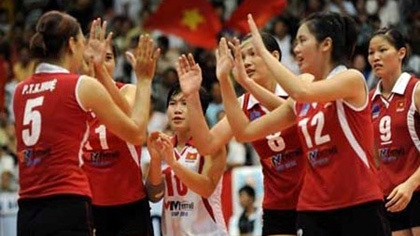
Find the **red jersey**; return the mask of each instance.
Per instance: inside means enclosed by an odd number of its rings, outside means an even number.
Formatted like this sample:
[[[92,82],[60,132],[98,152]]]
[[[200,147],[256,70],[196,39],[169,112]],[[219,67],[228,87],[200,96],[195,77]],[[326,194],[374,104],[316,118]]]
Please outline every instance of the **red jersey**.
[[[361,108],[355,108],[341,99],[332,102],[320,103],[296,103],[295,110],[298,122],[299,135],[304,146],[304,153],[309,162],[302,189],[299,197],[298,210],[303,211],[309,210],[320,211],[337,209],[352,206],[374,200],[382,200],[383,196],[380,189],[374,164],[373,151],[373,127],[371,126],[370,107],[366,96],[366,104]],[[343,66],[339,66],[331,72],[331,76],[347,69]]]
[[[268,136],[266,138],[258,140],[252,142],[253,146],[260,157],[264,179],[264,192],[263,209],[278,209],[285,210],[296,209],[299,194],[302,186],[305,167],[305,162],[301,145],[297,132],[297,127],[293,126],[287,129]],[[250,120],[256,119],[264,115],[269,111],[258,102],[250,93],[246,93],[242,98],[243,102],[242,106],[245,113]],[[281,87],[277,85],[275,93],[279,97],[287,98],[287,94]]]
[[[78,75],[69,73],[66,69],[52,64],[42,63],[37,68],[33,76],[17,85],[14,97],[13,106],[16,122],[17,149],[19,162],[20,198],[33,198],[61,194],[73,194],[91,196],[89,184],[86,176],[81,167],[82,163],[82,146],[87,137],[88,128],[87,124],[88,114],[81,105],[77,96],[77,88],[80,80]]]
[[[380,160],[379,176],[382,189],[387,196],[395,187],[408,179],[420,166],[420,157],[419,159],[420,143],[419,135],[420,127],[420,118],[414,102],[414,93],[415,89],[418,85],[418,79],[413,77],[407,73],[402,73],[393,88],[389,98],[381,97],[380,82],[376,89],[372,90],[370,94],[372,106],[372,114],[375,138],[375,147]],[[419,186],[416,190],[420,190]]]
[[[132,145],[121,139],[106,129],[104,125],[95,117],[94,113],[90,113],[92,118],[89,122],[89,136],[88,141],[83,149],[84,168],[89,178],[93,196],[92,201],[94,205],[102,205],[104,206],[125,204],[139,200],[146,197],[146,192],[142,180],[142,175],[140,165],[141,147]],[[117,87],[120,89],[125,85],[121,83],[117,83]]]

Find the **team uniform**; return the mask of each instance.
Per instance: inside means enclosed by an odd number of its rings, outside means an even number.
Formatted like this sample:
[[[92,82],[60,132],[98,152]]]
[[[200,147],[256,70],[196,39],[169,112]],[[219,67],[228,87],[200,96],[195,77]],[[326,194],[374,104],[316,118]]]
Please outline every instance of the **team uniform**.
[[[296,234],[296,222],[297,214],[296,209],[298,198],[302,185],[306,162],[303,156],[303,152],[299,138],[297,134],[297,127],[293,126],[275,134],[269,135],[265,138],[252,142],[253,146],[260,157],[264,179],[263,219],[263,235],[286,234]],[[249,92],[238,99],[242,102],[242,109],[251,121],[258,118],[269,112],[266,108],[259,103]],[[274,93],[278,96],[286,99],[288,95],[278,84]]]
[[[169,166],[163,167],[163,172],[165,179],[166,190],[164,196],[162,223],[162,227],[163,235],[170,236],[223,236],[228,235],[222,212],[220,194],[221,196],[222,181],[220,180],[215,190],[209,198],[205,198],[189,189],[180,180]],[[198,153],[198,151],[189,141],[180,153],[175,147],[174,152],[178,162],[193,171],[201,173],[203,169],[205,158]],[[176,138],[174,138],[174,148],[176,145]]]
[[[91,193],[87,177],[82,168],[82,146],[87,137],[88,126],[87,125],[88,113],[81,105],[77,96],[77,90],[80,80],[78,75],[69,73],[66,69],[52,64],[41,63],[37,68],[33,76],[18,84],[15,92],[13,106],[16,121],[15,125],[16,129],[20,187],[19,193],[18,236],[45,236],[49,235],[76,236],[83,236],[92,235],[91,208]]]
[[[295,111],[298,122],[299,135],[304,146],[304,153],[309,162],[298,203],[298,235],[310,236],[314,235],[333,236],[376,236],[390,235],[390,229],[384,216],[383,197],[378,181],[373,156],[373,127],[371,126],[370,107],[366,97],[366,104],[360,108],[356,108],[341,99],[332,102],[318,103],[304,103],[296,102]],[[347,69],[345,66],[338,66],[330,74],[327,79]]]
[[[375,137],[375,146],[380,162],[379,174],[381,186],[385,196],[389,195],[395,187],[407,180],[420,166],[420,160],[419,156],[420,146],[419,132],[420,124],[419,114],[415,105],[414,98],[415,90],[419,84],[418,79],[413,77],[407,73],[402,73],[398,79],[391,92],[389,98],[386,98],[381,95],[381,82],[379,82],[377,88],[371,91],[370,95],[372,104],[372,115]],[[388,212],[388,216],[390,221],[392,230],[394,231],[412,228],[420,225],[420,187],[418,187],[413,194],[411,201],[407,207],[401,212],[395,213]]]
[[[91,117],[89,121],[89,136],[88,141],[83,149],[84,170],[85,170],[89,179],[93,197],[92,199],[94,222],[97,236],[125,236],[140,235],[144,236],[153,234],[150,213],[149,203],[146,194],[145,187],[142,181],[142,175],[140,165],[141,147],[132,145],[121,139],[111,132],[96,118],[94,113],[90,113]],[[123,88],[124,84],[118,82],[116,85],[119,89]]]

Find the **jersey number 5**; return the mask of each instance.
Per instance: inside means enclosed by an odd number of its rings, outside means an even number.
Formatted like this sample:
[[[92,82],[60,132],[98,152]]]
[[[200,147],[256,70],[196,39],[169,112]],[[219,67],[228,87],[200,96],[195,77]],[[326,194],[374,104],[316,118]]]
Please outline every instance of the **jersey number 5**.
[[[37,110],[34,109],[38,107],[42,106],[44,98],[43,96],[35,98],[32,99],[28,99],[25,106],[23,120],[23,126],[27,126],[29,125],[31,126],[22,130],[22,137],[23,141],[26,146],[32,146],[37,143],[38,140],[40,136],[41,128],[41,113]]]
[[[329,135],[327,134],[322,135],[323,128],[325,124],[325,120],[323,112],[318,112],[311,120],[311,126],[316,126],[314,139],[315,145],[321,145],[330,141],[331,139]],[[308,148],[312,148],[313,146],[312,140],[307,127],[309,119],[310,118],[305,118],[300,121],[298,125],[299,125],[305,138],[306,144],[307,144]]]

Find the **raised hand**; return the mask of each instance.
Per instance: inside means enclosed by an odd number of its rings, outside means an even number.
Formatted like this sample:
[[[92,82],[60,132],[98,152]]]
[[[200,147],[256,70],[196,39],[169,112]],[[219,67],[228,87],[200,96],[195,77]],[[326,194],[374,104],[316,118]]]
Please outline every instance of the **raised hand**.
[[[86,47],[84,53],[84,57],[85,61],[91,70],[91,63],[93,63],[95,67],[102,66],[105,61],[107,49],[111,46],[112,36],[112,32],[108,34],[105,39],[107,23],[105,20],[102,24],[100,17],[99,19],[94,20],[91,25],[90,32]]]
[[[255,50],[258,55],[261,55],[266,49],[263,42],[262,38],[254,20],[251,14],[248,14],[248,25],[249,25],[252,36],[251,41]]]
[[[216,68],[216,75],[218,79],[218,80],[222,80],[227,79],[234,65],[234,60],[232,54],[231,56],[231,51],[228,46],[226,40],[223,36],[219,41],[219,45],[217,50],[216,51],[216,63],[217,61]]]
[[[230,42],[228,43],[230,48],[234,53],[234,61],[233,74],[234,78],[243,88],[247,88],[247,85],[253,80],[248,77],[244,64],[240,47],[240,43],[238,39],[234,37],[233,42],[234,43]]]
[[[156,66],[157,61],[160,55],[160,48],[154,49],[154,42],[152,38],[147,34],[145,35],[141,35],[139,39],[137,47],[134,50],[134,52],[126,52],[126,56],[136,74],[138,80],[152,80],[154,76],[155,72]]]
[[[173,145],[169,136],[163,133],[160,133],[159,136],[160,151],[161,155],[167,163],[168,165],[172,167],[177,161],[176,160],[174,152]]]
[[[161,161],[161,158],[159,150],[162,148],[159,141],[158,142],[160,133],[158,132],[153,132],[148,136],[147,143],[147,147],[149,152],[152,159],[156,159],[157,161]]]
[[[183,55],[179,57],[178,61],[176,64],[176,68],[179,79],[180,85],[183,93],[185,97],[187,97],[192,94],[199,91],[202,81],[202,74],[201,69],[198,63],[195,63],[194,59],[191,53],[189,53],[188,56]]]

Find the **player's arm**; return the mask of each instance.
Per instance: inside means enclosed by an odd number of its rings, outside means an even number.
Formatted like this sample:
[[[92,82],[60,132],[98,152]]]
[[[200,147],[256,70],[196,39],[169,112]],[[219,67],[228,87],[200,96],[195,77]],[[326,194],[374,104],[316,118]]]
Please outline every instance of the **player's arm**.
[[[152,133],[148,138],[147,145],[151,159],[150,162],[148,174],[146,182],[146,189],[149,200],[153,202],[157,202],[163,198],[164,194],[164,183],[162,173],[161,162],[161,158],[158,150],[160,148],[157,143],[157,139],[159,135],[158,133]]]
[[[202,77],[201,70],[199,64],[195,62],[193,57],[190,53],[188,56],[182,55],[178,61],[176,67],[179,78],[181,88],[186,100],[188,111],[189,120],[191,121],[190,129],[194,142],[195,146],[202,155],[208,155],[216,152],[227,143],[232,137],[232,132],[226,118],[224,118],[220,121],[210,130],[206,121],[202,108],[199,92],[201,87]]]
[[[191,190],[205,198],[209,198],[217,186],[222,175],[226,164],[226,151],[224,147],[219,150],[213,154],[204,156],[204,163],[202,172],[200,173],[195,172],[184,166],[176,160],[170,139],[166,137],[162,137],[165,152],[164,155],[165,160],[172,169],[177,177]]]
[[[146,137],[146,128],[147,120],[143,114],[145,111],[141,109],[141,101],[140,103],[141,97],[137,97],[131,117],[127,116],[115,103],[102,84],[99,83],[96,79],[86,76],[82,76],[76,91],[81,105],[84,109],[93,111],[101,122],[113,133],[122,139],[133,144],[138,145],[142,144]],[[139,81],[137,88],[137,93],[147,92],[147,90],[150,90],[151,82],[143,81]]]

